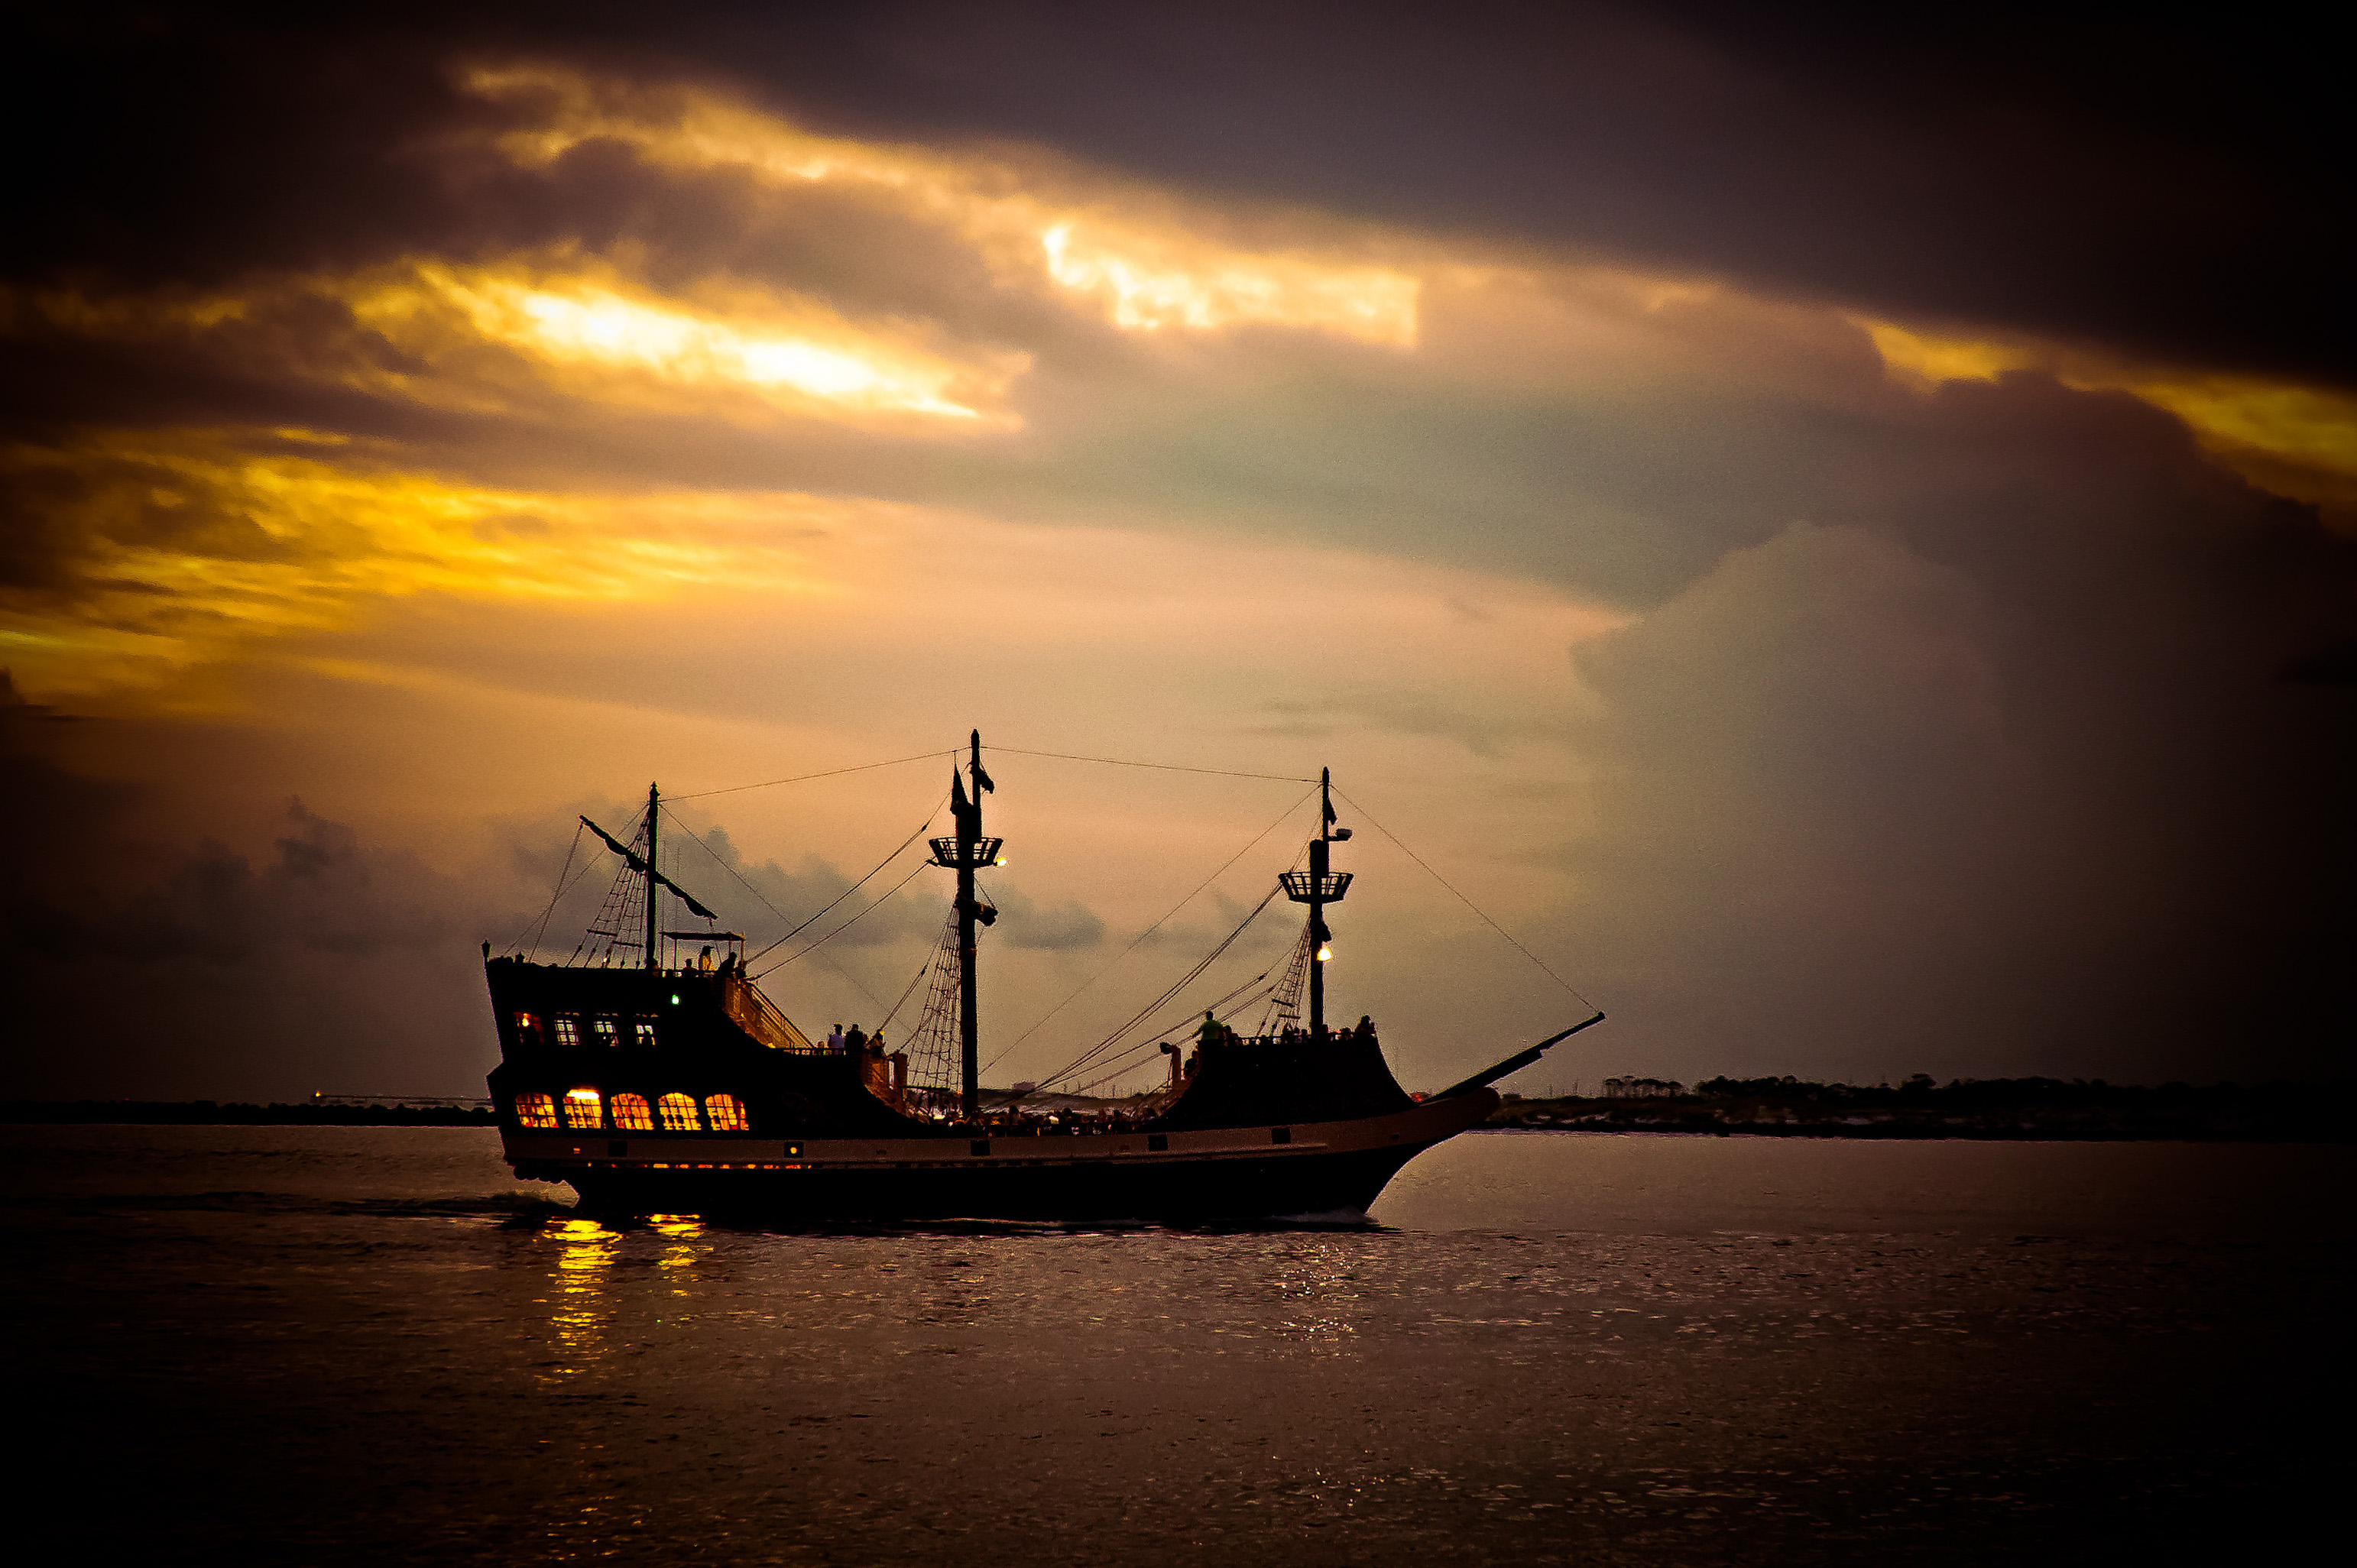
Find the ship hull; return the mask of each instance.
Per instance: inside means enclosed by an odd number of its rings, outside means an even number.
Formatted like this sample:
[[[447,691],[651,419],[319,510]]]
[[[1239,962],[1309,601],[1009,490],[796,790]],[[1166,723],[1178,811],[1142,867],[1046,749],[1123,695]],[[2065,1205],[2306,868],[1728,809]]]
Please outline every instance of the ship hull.
[[[632,1136],[509,1131],[506,1154],[519,1175],[570,1183],[587,1212],[619,1217],[681,1213],[779,1225],[834,1221],[971,1219],[1196,1220],[1350,1217],[1362,1214],[1395,1174],[1414,1156],[1487,1118],[1498,1098],[1484,1089],[1383,1115],[1338,1122],[1181,1131],[866,1139]]]

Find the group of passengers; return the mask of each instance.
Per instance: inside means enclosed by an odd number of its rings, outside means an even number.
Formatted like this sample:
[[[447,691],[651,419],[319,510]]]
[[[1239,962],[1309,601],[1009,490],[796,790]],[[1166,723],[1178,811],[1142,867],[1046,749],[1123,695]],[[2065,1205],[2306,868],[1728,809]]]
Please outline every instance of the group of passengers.
[[[856,1022],[846,1030],[840,1023],[834,1025],[824,1042],[825,1048],[830,1054],[886,1056],[887,1050],[886,1042],[880,1031],[873,1036],[866,1035]]]
[[[1376,1034],[1370,1016],[1363,1014],[1354,1028],[1322,1030],[1317,1035],[1296,1023],[1288,1022],[1275,1035],[1257,1037],[1259,1042],[1272,1041],[1288,1045],[1300,1044],[1316,1037],[1372,1041]],[[1211,1012],[1206,1011],[1202,1021],[1193,1032],[1199,1046],[1237,1045],[1242,1039],[1232,1027],[1217,1019]]]

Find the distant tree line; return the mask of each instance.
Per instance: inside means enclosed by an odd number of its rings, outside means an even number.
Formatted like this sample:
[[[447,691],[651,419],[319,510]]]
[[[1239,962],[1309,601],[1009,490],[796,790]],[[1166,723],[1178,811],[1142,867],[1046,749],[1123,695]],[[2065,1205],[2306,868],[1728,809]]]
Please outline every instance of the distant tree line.
[[[439,1106],[253,1103],[249,1102],[95,1101],[0,1101],[0,1123],[58,1123],[408,1126],[422,1125],[490,1126],[497,1124],[490,1109]]]
[[[2246,1086],[2229,1079],[2202,1086],[2174,1080],[2156,1086],[2115,1084],[2101,1079],[2030,1077],[1997,1079],[1953,1079],[1942,1085],[1929,1074],[1915,1073],[1895,1086],[1886,1083],[1868,1086],[1810,1081],[1791,1077],[1738,1079],[1718,1076],[1695,1084],[1695,1096],[1719,1099],[1754,1099],[1859,1107],[1917,1105],[1960,1109],[2031,1105],[2130,1107],[2189,1106],[2253,1097],[2275,1099],[2292,1092],[2318,1091],[2345,1093],[2351,1086],[2347,1079],[2329,1086],[2276,1081]]]

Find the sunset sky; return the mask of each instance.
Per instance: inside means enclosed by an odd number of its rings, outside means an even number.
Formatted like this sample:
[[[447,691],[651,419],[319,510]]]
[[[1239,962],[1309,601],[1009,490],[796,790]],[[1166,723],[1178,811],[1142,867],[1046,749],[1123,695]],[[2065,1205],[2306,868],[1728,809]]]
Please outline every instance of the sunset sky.
[[[34,1027],[11,1031],[5,1093],[245,1098],[342,1091],[476,1094],[495,1056],[477,944],[508,945],[541,914],[584,812],[619,830],[656,779],[691,829],[669,871],[759,940],[834,897],[939,808],[952,749],[980,726],[1007,854],[983,975],[993,1082],[1048,1073],[1173,980],[1257,901],[1315,824],[1300,779],[1333,767],[1360,884],[1336,918],[1335,1011],[1373,1014],[1407,1086],[1431,1090],[1601,1006],[1612,1018],[1506,1086],[1535,1092],[1616,1074],[2261,1079],[2347,1071],[2357,613],[2357,262],[2323,42],[2275,23],[1996,8],[1957,21],[1705,5],[1419,7],[907,5],[365,7],[295,22],[266,7],[167,5],[62,11],[8,61],[12,102],[35,105],[0,257],[0,628],[8,984]],[[877,1020],[923,961],[949,889],[932,871],[766,987],[805,1030]],[[1268,964],[1292,937],[1280,906],[1206,984],[1206,998]],[[549,927],[566,952],[608,877],[602,865]],[[1037,753],[1112,757],[1275,778],[1108,768]],[[920,761],[759,789],[735,787],[911,757]]]

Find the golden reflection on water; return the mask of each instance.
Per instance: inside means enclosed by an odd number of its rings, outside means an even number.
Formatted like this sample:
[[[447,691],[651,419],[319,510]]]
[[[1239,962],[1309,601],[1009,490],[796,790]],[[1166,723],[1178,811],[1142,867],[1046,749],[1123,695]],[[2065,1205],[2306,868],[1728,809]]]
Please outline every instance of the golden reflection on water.
[[[659,1275],[674,1297],[691,1298],[695,1293],[692,1287],[697,1283],[694,1267],[712,1249],[709,1244],[695,1244],[704,1234],[704,1225],[698,1217],[680,1215],[651,1215],[649,1227],[673,1242],[658,1260]]]
[[[580,1374],[603,1359],[607,1351],[606,1330],[612,1314],[605,1302],[608,1283],[621,1236],[595,1219],[554,1220],[543,1235],[559,1245],[549,1299],[555,1355],[552,1365],[543,1375],[543,1381],[555,1381]]]
[[[614,1270],[630,1233],[588,1219],[551,1219],[540,1237],[556,1247],[546,1305],[550,1305],[551,1357],[541,1375],[542,1382],[558,1382],[588,1371],[607,1358],[610,1331],[619,1303],[614,1297]],[[700,1294],[698,1267],[712,1250],[700,1218],[684,1215],[653,1215],[645,1227],[666,1243],[655,1262],[657,1291],[674,1302],[651,1308],[656,1321],[679,1314],[675,1302]]]

